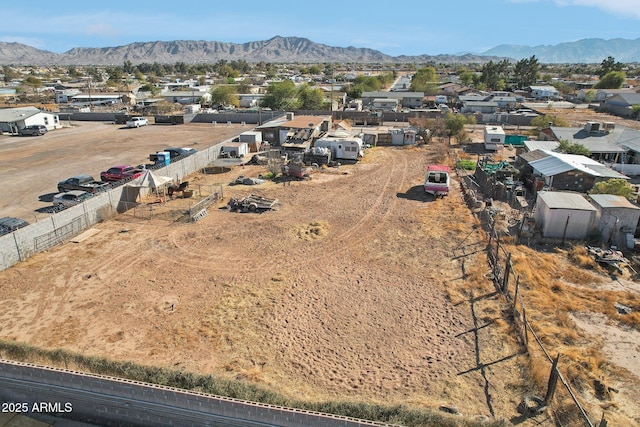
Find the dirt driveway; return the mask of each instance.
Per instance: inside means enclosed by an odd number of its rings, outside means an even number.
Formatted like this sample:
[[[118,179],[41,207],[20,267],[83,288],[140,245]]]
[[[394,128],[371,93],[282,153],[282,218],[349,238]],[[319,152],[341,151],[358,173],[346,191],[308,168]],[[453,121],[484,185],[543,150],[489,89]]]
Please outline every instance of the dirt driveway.
[[[0,216],[14,216],[33,222],[47,218],[49,214],[38,211],[50,206],[53,195],[57,192],[57,182],[77,174],[89,174],[99,179],[100,172],[112,166],[123,164],[137,165],[147,163],[149,154],[170,147],[191,147],[198,150],[235,136],[248,128],[238,125],[189,124],[176,126],[153,125],[132,129],[106,122],[72,122],[71,126],[56,130],[39,137],[20,137],[5,135],[0,136],[0,180],[3,184],[0,201]]]
[[[521,377],[526,360],[502,316],[502,307],[487,274],[484,234],[462,200],[458,186],[447,199],[427,200],[421,187],[427,165],[435,158],[429,148],[375,147],[360,164],[314,173],[311,180],[286,185],[269,182],[260,186],[224,186],[225,199],[254,192],[281,200],[281,210],[257,214],[243,214],[212,208],[203,220],[190,224],[138,219],[129,214],[95,225],[99,232],[81,243],[68,243],[0,272],[0,337],[50,347],[225,377],[249,379],[288,396],[314,400],[341,399],[431,406],[456,405],[463,414],[511,419],[518,416],[516,408],[523,395],[529,393]],[[262,166],[249,166],[220,175],[195,175],[189,178],[193,183],[227,183],[241,173],[252,177],[266,171]],[[132,131],[151,132],[153,128]]]

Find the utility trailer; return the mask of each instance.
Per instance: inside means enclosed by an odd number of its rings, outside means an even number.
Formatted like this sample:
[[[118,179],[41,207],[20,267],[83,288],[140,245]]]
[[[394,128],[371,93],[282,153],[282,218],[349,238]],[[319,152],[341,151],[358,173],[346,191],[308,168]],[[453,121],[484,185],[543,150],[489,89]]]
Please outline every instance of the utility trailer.
[[[291,161],[282,167],[282,175],[287,176],[294,177],[298,179],[305,179],[305,178],[309,179],[311,174],[312,170],[311,168],[306,166],[303,162],[295,161]]]
[[[281,206],[281,202],[274,198],[268,198],[251,194],[241,199],[231,198],[227,205],[230,211],[251,212],[263,212],[263,211],[276,209]]]

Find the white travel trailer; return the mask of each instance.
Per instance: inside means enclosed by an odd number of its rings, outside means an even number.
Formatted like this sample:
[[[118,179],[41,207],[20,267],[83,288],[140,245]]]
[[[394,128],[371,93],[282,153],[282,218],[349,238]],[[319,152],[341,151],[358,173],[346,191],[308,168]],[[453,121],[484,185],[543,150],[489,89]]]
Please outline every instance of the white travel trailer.
[[[352,160],[357,161],[359,158],[364,156],[363,147],[363,140],[359,137],[350,137],[344,138],[328,137],[318,139],[314,143],[314,147],[327,148],[331,151],[331,158],[337,160]]]

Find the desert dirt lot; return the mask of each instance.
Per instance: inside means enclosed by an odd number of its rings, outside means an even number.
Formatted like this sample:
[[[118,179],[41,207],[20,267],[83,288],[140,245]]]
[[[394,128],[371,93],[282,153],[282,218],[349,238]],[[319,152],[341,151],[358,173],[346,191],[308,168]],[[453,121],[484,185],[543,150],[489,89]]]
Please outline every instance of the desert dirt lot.
[[[39,137],[0,136],[0,181],[4,183],[0,200],[0,216],[15,216],[31,222],[48,218],[49,214],[38,211],[51,205],[52,197],[57,191],[57,185],[59,181],[78,174],[89,174],[99,180],[100,172],[112,166],[127,164],[137,165],[147,163],[150,154],[168,147],[190,147],[198,150],[235,136],[248,128],[238,124],[214,126],[210,124],[191,124],[178,126],[154,125],[132,129],[106,122],[73,122],[62,129],[56,130]]]
[[[517,405],[531,391],[521,373],[527,361],[502,315],[503,306],[486,274],[485,235],[463,202],[456,183],[449,197],[437,200],[425,199],[421,186],[426,168],[436,154],[428,147],[375,147],[360,164],[314,173],[310,181],[297,181],[287,185],[269,182],[256,187],[225,185],[239,174],[254,176],[267,171],[261,166],[247,166],[217,175],[193,175],[190,182],[224,184],[224,202],[200,222],[189,224],[158,219],[144,220],[125,214],[97,225],[98,233],[80,243],[69,243],[37,255],[0,274],[0,337],[42,346],[220,376],[250,380],[289,396],[312,400],[355,400],[430,406],[455,405],[465,414],[518,420]],[[253,192],[281,200],[281,209],[261,214],[232,213],[222,208],[230,196],[241,196]],[[189,127],[148,127],[133,132],[154,132],[148,146],[161,148],[176,140],[197,140],[191,136],[176,137],[172,132],[186,132]],[[77,148],[84,157],[98,156],[94,146]],[[112,138],[103,132],[102,145]]]

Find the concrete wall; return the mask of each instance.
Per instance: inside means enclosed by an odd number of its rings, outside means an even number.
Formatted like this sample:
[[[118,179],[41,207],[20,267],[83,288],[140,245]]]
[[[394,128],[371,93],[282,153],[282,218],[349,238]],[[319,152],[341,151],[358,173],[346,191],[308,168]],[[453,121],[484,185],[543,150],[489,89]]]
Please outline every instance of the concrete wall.
[[[29,409],[39,403],[58,404],[64,417],[102,424],[144,426],[230,426],[337,427],[380,426],[384,424],[325,414],[227,398],[109,377],[93,375],[8,361],[0,361],[0,402],[27,403]]]

